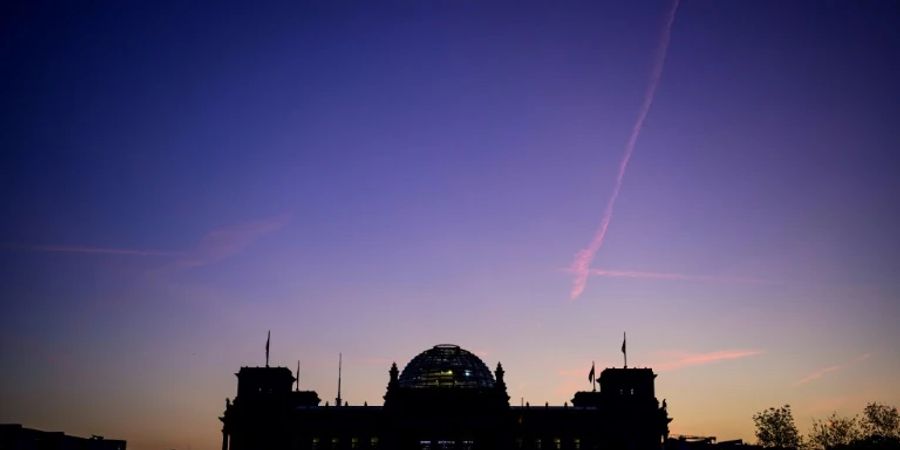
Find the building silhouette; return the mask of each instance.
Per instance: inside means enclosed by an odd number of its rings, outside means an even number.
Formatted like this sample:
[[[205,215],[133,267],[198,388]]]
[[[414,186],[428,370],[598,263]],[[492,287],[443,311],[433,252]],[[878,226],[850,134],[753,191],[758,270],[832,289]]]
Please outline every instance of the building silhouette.
[[[437,345],[413,358],[401,372],[395,363],[390,367],[383,406],[348,406],[338,397],[334,405],[323,405],[316,391],[291,390],[295,376],[286,367],[242,367],[238,373],[238,393],[233,403],[226,399],[226,408],[222,418],[222,450],[279,449],[312,450],[339,449],[433,450],[444,449],[530,449],[534,450],[659,449],[668,435],[668,417],[665,404],[661,407],[653,392],[655,375],[650,368],[610,368],[603,370],[599,378],[600,391],[575,392],[570,405],[510,406],[502,365],[498,363],[493,373],[477,356],[455,345]]]
[[[89,438],[85,438],[67,435],[62,432],[53,432],[43,431],[26,428],[19,424],[0,424],[0,450],[126,450],[126,441],[107,439],[100,436],[93,436]]]

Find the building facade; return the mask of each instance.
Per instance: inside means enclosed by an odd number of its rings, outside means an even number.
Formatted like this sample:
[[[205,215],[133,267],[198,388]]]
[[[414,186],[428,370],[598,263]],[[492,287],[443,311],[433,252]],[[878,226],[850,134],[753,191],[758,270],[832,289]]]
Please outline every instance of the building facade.
[[[410,361],[401,372],[395,363],[389,370],[383,406],[347,406],[338,399],[336,405],[322,405],[317,392],[292,390],[294,375],[285,367],[242,367],[238,373],[238,392],[233,403],[226,398],[226,408],[222,418],[222,450],[259,450],[268,449],[317,450],[358,449],[415,450],[459,449],[518,450],[660,449],[668,434],[668,417],[665,405],[660,406],[654,391],[655,374],[649,368],[608,368],[599,377],[600,391],[575,393],[570,406],[510,406],[505,381],[505,372],[499,363],[493,372],[475,355],[455,345],[438,345],[421,353]]]

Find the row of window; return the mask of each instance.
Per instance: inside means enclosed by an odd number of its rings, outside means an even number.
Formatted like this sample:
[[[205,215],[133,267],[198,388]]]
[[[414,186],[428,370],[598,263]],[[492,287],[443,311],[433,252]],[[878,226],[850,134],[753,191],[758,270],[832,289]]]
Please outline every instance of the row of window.
[[[474,441],[470,440],[457,441],[453,440],[423,440],[419,442],[419,450],[448,450],[453,449],[470,450],[474,448]],[[546,443],[543,439],[538,438],[533,440],[521,438],[516,438],[516,447],[520,449],[551,450],[562,450],[564,442],[561,438],[548,439]],[[316,450],[335,449],[341,447],[341,439],[337,437],[323,440],[315,436],[311,441],[311,449]],[[368,442],[368,449],[378,449],[379,437],[371,437],[366,440],[353,437],[350,441],[350,449],[361,449]],[[567,444],[566,448],[581,450],[581,438],[573,438]]]
[[[517,438],[516,441],[517,448],[523,449],[524,448],[533,448],[537,450],[544,450],[544,441],[539,438],[529,442],[522,438]],[[563,440],[560,438],[554,438],[547,443],[550,445],[547,449],[560,450],[563,448]],[[581,450],[581,441],[578,437],[571,440],[571,446],[567,447],[577,450]],[[526,444],[531,444],[530,446]]]
[[[468,440],[459,441],[451,440],[444,440],[432,441],[424,440],[420,442],[420,450],[449,450],[453,449],[460,450],[470,450],[474,449],[474,441]]]
[[[317,437],[313,437],[311,443],[311,448],[314,450],[318,450],[328,448],[334,449],[335,448],[339,448],[341,444],[340,438],[334,437],[323,443],[321,439]],[[353,449],[361,448],[361,443],[366,444],[365,440],[361,441],[358,437],[352,437],[350,440],[350,448]],[[377,437],[370,437],[368,440],[368,448],[373,449],[378,448],[379,438]]]

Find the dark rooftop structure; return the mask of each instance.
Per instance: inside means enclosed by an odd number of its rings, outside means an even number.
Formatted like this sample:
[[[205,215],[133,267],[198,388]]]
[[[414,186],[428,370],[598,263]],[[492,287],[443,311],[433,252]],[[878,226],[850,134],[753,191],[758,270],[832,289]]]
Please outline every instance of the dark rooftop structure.
[[[19,424],[0,424],[0,450],[126,450],[126,441],[107,439],[100,436],[93,436],[89,438],[78,437],[67,435],[62,432],[53,432],[43,431],[26,428]]]
[[[477,449],[499,450],[511,449],[550,450],[626,449],[641,450],[660,449],[668,435],[669,418],[664,403],[661,407],[654,393],[655,374],[648,368],[613,368],[603,370],[599,378],[600,390],[573,393],[571,405],[510,406],[505,380],[505,371],[499,362],[492,373],[479,357],[455,345],[443,344],[427,349],[412,359],[401,372],[395,363],[389,368],[383,406],[348,406],[338,398],[335,405],[323,404],[315,391],[290,390],[295,378],[287,367],[245,367],[238,372],[238,394],[234,401],[226,400],[226,410],[220,419],[223,424],[222,450],[279,449],[305,450],[372,449],[397,450]]]

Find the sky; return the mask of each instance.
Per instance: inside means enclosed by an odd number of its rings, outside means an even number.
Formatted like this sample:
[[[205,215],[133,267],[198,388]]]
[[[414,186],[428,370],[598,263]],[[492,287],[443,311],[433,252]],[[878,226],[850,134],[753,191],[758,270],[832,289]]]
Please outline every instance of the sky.
[[[858,414],[869,401],[900,405],[900,240],[897,235],[900,200],[900,3],[889,1],[681,1],[669,26],[671,2],[413,0],[365,2],[300,2],[12,1],[0,9],[0,422],[126,440],[131,449],[218,449],[225,398],[234,398],[239,367],[263,365],[266,334],[271,330],[271,363],[294,369],[300,359],[301,386],[332,402],[336,394],[338,353],[343,353],[343,398],[352,404],[381,404],[391,361],[401,366],[433,344],[454,343],[505,369],[511,403],[561,404],[587,388],[589,368],[622,366],[621,335],[628,331],[628,366],[655,368],[657,397],[668,401],[672,433],[753,440],[753,413],[789,403],[803,433],[815,417]]]

